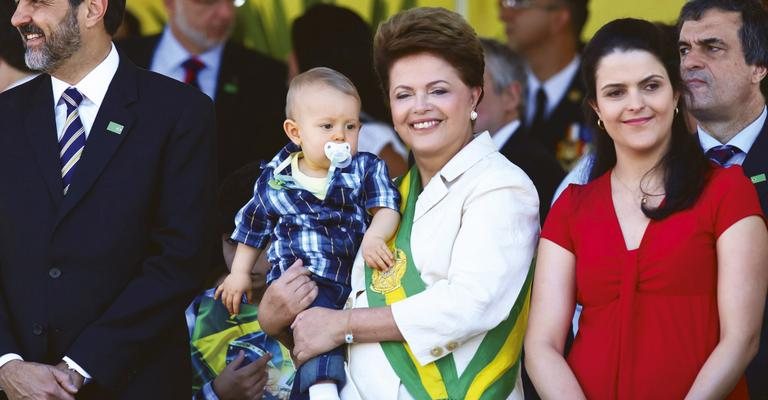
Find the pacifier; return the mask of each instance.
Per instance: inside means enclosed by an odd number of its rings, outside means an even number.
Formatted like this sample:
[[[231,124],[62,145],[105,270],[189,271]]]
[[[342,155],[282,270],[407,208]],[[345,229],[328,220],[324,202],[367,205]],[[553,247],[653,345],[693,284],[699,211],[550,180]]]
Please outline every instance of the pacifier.
[[[344,142],[327,142],[324,147],[324,151],[326,156],[334,167],[339,168],[344,168],[350,165],[352,157],[350,144]]]

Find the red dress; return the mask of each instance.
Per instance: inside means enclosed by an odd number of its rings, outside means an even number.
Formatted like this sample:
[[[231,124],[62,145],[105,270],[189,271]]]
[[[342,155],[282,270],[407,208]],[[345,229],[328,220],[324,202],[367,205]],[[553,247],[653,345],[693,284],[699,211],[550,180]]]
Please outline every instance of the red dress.
[[[756,191],[740,167],[714,168],[711,178],[695,205],[659,221],[649,222],[638,249],[627,250],[613,205],[609,172],[585,186],[570,185],[555,203],[544,225],[542,236],[576,255],[576,299],[583,307],[577,334],[567,360],[588,399],[682,399],[690,389],[698,373],[719,340],[719,322],[716,292],[717,274],[716,239],[735,222],[752,215],[762,215]],[[729,398],[748,398],[746,384],[742,377]]]

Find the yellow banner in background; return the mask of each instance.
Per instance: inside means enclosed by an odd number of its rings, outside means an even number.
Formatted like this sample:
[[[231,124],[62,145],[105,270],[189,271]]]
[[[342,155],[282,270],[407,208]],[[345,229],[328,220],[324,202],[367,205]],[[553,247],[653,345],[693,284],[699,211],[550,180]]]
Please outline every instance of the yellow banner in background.
[[[352,9],[368,21],[377,24],[402,9],[417,6],[438,6],[462,12],[479,35],[505,41],[503,26],[498,17],[498,0],[337,0],[333,1],[311,0],[245,0],[244,4],[237,9],[237,24],[233,38],[244,43],[248,47],[261,51],[279,59],[285,59],[290,49],[290,27],[293,20],[304,12],[305,8],[316,3],[331,3]],[[591,0],[590,5],[590,17],[584,31],[584,38],[588,39],[603,24],[616,18],[627,17],[641,18],[656,22],[674,23],[685,0]],[[129,0],[126,8],[140,20],[142,33],[148,35],[160,32],[167,17],[162,0]]]

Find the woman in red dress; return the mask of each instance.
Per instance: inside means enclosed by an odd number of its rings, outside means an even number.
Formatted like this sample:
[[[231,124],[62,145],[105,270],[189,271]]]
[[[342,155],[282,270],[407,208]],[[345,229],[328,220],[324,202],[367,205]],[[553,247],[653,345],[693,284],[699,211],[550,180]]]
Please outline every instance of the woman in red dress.
[[[756,353],[768,280],[768,235],[755,190],[739,167],[716,168],[705,159],[694,136],[686,132],[678,56],[657,26],[645,21],[626,19],[610,22],[597,33],[584,51],[582,72],[587,86],[587,103],[597,132],[596,155],[590,182],[583,186],[571,185],[556,202],[545,223],[539,247],[528,330],[525,340],[527,370],[541,397],[561,399],[652,399],[747,398],[743,370]],[[575,303],[583,304],[579,330],[567,359],[563,357],[563,349]]]

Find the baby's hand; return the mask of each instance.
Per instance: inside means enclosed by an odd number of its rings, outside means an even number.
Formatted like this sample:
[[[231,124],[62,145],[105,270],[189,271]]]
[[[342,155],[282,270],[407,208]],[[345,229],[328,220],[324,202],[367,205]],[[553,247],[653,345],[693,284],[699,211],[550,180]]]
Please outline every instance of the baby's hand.
[[[248,301],[250,304],[252,301],[252,283],[250,275],[246,274],[240,274],[230,273],[220,285],[216,289],[214,295],[214,299],[218,299],[220,296],[222,302],[230,313],[234,315],[239,314],[239,310],[243,293],[245,293]]]
[[[394,258],[390,250],[382,238],[371,235],[364,235],[361,246],[363,257],[367,265],[380,271],[385,271],[394,265]]]

